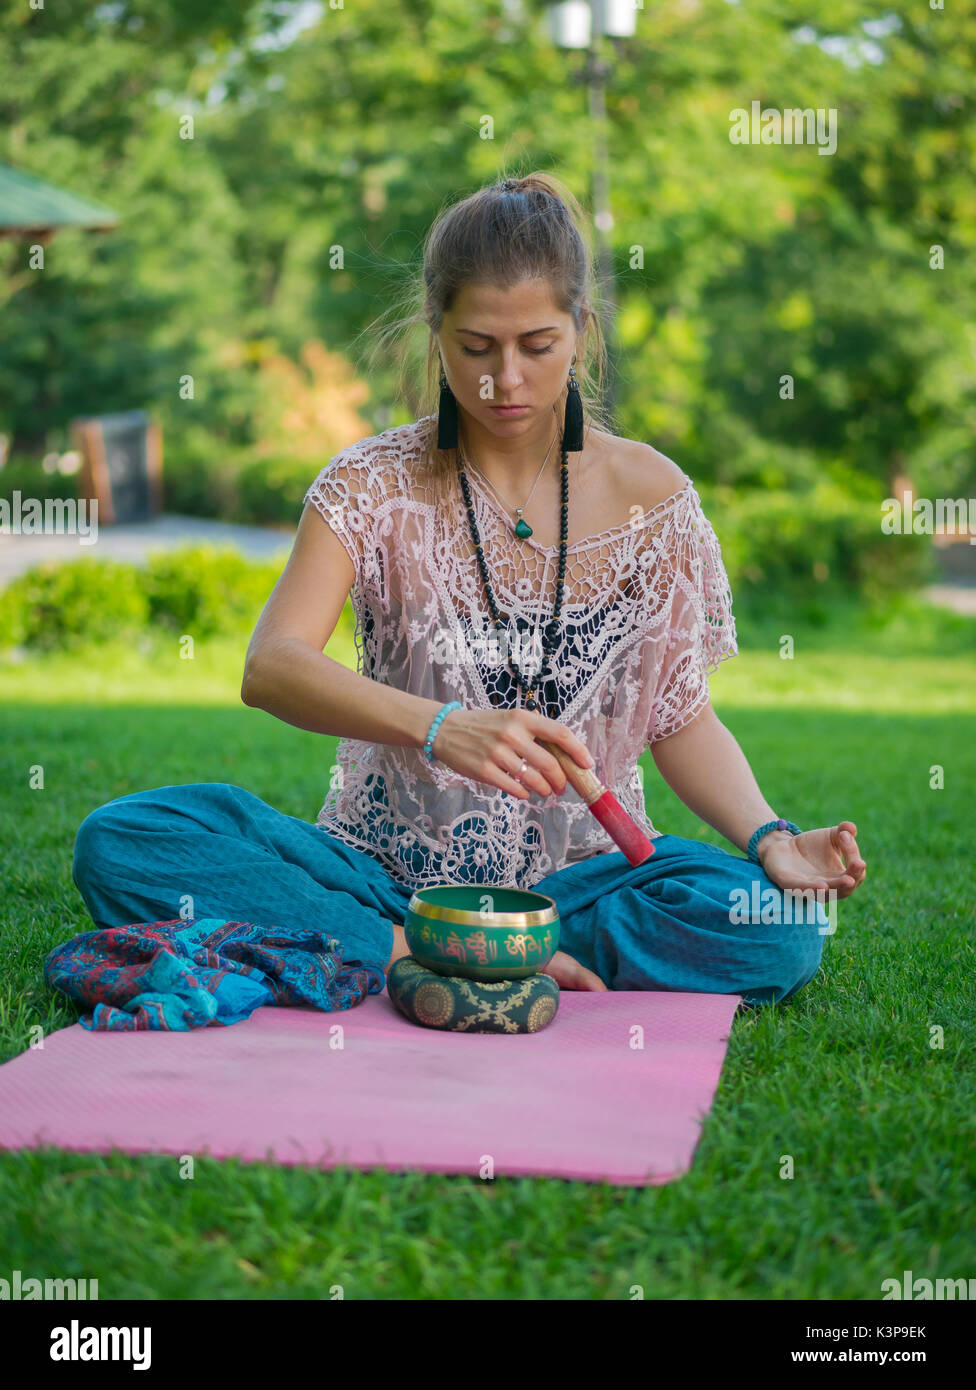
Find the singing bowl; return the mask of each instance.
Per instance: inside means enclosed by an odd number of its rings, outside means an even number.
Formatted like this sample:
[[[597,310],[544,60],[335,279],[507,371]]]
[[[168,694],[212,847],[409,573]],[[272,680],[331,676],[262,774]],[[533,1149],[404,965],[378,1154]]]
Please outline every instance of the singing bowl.
[[[483,981],[522,979],[534,975],[551,959],[559,944],[559,918],[556,903],[550,896],[532,891],[476,885],[436,885],[415,890],[408,903],[404,923],[405,940],[415,961],[441,974]]]

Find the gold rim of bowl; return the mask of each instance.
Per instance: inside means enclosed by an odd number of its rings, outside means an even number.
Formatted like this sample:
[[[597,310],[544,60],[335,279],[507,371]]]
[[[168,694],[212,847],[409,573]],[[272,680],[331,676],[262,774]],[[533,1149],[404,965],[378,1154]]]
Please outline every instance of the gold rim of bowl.
[[[443,921],[465,926],[478,926],[491,930],[507,930],[548,926],[558,919],[558,910],[555,900],[546,894],[536,893],[535,896],[546,900],[551,906],[532,911],[504,913],[504,923],[487,923],[481,912],[452,908],[430,902],[413,894],[406,909],[414,915],[436,921]],[[445,887],[453,887],[457,885],[439,885]]]

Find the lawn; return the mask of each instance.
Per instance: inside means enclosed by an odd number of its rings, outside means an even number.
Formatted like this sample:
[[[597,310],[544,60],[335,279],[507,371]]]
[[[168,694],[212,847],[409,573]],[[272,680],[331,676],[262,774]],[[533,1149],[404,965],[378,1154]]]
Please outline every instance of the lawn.
[[[878,1299],[885,1277],[971,1277],[976,1111],[972,1038],[976,997],[974,809],[976,778],[976,624],[909,601],[881,621],[851,609],[819,629],[740,621],[740,653],[711,679],[714,706],[742,745],[769,802],[804,827],[853,819],[869,869],[865,884],[840,907],[818,977],[788,1004],[737,1015],[720,1085],[690,1172],[678,1182],[644,1190],[558,1181],[307,1170],[197,1159],[195,1181],[181,1181],[177,1158],[0,1153],[0,1264],[28,1275],[98,1278],[101,1298],[322,1298],[338,1283],[347,1298],[629,1298],[635,1284],[651,1299]],[[0,912],[0,1061],[23,1051],[33,1024],[50,1031],[74,1021],[75,1010],[52,996],[42,981],[42,960],[54,945],[92,926],[70,875],[73,836],[88,810],[131,789],[193,781],[239,782],[285,812],[314,820],[327,785],[335,744],[242,706],[238,692],[246,635],[197,644],[196,660],[179,661],[174,641],[34,659],[0,670],[4,890]],[[645,757],[645,794],[657,828],[726,843],[678,802]],[[793,660],[777,655],[784,631],[795,639]],[[29,789],[30,769],[43,766],[44,789]],[[934,766],[944,769],[944,788],[930,786]],[[793,1158],[794,1177],[781,1177],[785,1155]]]

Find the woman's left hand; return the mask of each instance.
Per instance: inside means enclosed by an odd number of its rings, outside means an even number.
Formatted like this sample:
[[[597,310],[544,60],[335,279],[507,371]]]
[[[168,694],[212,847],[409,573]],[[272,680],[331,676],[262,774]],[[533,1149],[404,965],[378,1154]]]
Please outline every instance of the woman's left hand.
[[[846,820],[835,826],[804,831],[795,836],[775,835],[759,850],[761,865],[768,877],[782,889],[834,890],[838,898],[845,898],[855,891],[865,877],[866,864],[860,855],[856,840],[856,825]]]

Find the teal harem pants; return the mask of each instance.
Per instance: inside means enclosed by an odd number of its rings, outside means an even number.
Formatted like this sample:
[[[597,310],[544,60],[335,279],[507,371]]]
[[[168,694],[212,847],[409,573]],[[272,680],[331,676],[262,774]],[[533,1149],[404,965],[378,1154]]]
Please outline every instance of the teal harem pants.
[[[343,943],[345,960],[356,959],[385,971],[394,947],[392,922],[402,923],[412,889],[396,880],[373,854],[349,846],[311,822],[282,813],[243,788],[222,782],[165,786],[124,795],[92,811],[78,827],[71,872],[95,924],[101,928],[195,916],[295,927],[320,926]],[[616,990],[739,993],[747,1005],[783,1001],[811,980],[818,969],[829,924],[823,907],[793,908],[761,868],[744,857],[705,843],[666,834],[654,840],[655,853],[639,867],[631,867],[622,852],[604,853],[565,867],[530,886],[554,898],[560,915],[560,947]]]

